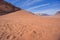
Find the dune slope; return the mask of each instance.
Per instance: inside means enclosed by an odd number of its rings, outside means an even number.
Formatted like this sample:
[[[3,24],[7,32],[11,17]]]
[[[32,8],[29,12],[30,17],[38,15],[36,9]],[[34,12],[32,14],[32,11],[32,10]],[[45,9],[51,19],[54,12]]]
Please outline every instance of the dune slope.
[[[60,17],[56,16],[55,18],[55,16],[51,16],[50,18],[50,16],[48,17],[38,16],[34,15],[29,12],[22,10],[12,13],[1,16],[0,17],[0,40],[60,40]]]

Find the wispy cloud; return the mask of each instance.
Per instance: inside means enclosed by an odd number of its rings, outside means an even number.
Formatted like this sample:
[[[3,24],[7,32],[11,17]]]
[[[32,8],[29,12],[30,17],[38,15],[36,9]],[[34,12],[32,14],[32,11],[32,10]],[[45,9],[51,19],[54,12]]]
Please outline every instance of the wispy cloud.
[[[39,14],[45,13],[50,15],[54,15],[57,11],[60,11],[60,9],[55,8],[51,9],[53,8],[49,9],[43,10],[38,10],[35,12],[34,13],[36,14],[41,13]]]
[[[24,2],[22,6],[28,6],[34,4],[36,2],[43,1],[41,0],[26,0],[26,2]]]
[[[50,4],[51,3],[46,3],[48,4],[44,4],[32,7],[26,10],[32,10],[37,8],[46,6]]]
[[[14,1],[15,3],[19,1],[17,0]]]
[[[13,0],[15,1],[11,0],[4,0],[12,3],[17,3],[19,1],[17,0]]]
[[[30,5],[36,2],[43,1],[41,0],[33,0],[26,5]]]
[[[27,5],[30,1],[31,3],[31,0],[28,0],[24,1],[24,3],[20,6],[24,6]]]

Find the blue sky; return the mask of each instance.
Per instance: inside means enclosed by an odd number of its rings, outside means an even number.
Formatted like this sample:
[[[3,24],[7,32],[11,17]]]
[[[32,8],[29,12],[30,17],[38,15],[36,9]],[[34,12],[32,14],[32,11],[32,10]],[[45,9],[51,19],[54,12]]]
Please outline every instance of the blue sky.
[[[57,11],[60,11],[60,0],[7,0],[5,1],[9,2],[14,5],[23,9],[31,12],[34,13],[38,14],[39,13],[45,13],[51,15],[55,14]]]

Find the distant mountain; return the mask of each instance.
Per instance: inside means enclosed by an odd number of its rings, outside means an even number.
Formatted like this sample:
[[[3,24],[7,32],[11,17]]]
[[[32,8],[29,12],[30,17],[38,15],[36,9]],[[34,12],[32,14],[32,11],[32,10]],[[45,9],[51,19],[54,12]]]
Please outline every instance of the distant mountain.
[[[45,16],[50,16],[48,14],[44,13],[36,13],[36,15]]]
[[[41,16],[50,16],[47,14],[43,14],[45,13],[41,14]]]
[[[55,16],[56,15],[60,15],[60,11],[56,12]]]
[[[13,5],[3,0],[0,0],[0,15],[2,15],[13,12],[20,10],[22,10],[20,8],[16,7]]]

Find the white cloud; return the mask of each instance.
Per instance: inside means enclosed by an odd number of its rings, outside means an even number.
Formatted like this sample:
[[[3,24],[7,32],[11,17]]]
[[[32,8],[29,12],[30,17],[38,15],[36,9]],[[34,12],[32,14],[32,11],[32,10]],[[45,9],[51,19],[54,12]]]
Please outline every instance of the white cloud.
[[[12,2],[17,4],[17,5],[21,3],[21,0],[15,0]]]
[[[49,5],[49,3],[45,4],[44,4],[32,7],[26,10],[31,10],[41,7]]]
[[[26,6],[34,4],[36,2],[43,1],[41,0],[26,0],[26,2],[24,2],[22,6]]]
[[[36,2],[43,1],[41,0],[33,0],[26,5],[30,5]]]
[[[13,3],[11,2],[16,3],[19,1],[17,0],[4,0],[9,2]]]
[[[32,0],[28,0],[24,1],[24,3],[20,6],[25,6]]]

